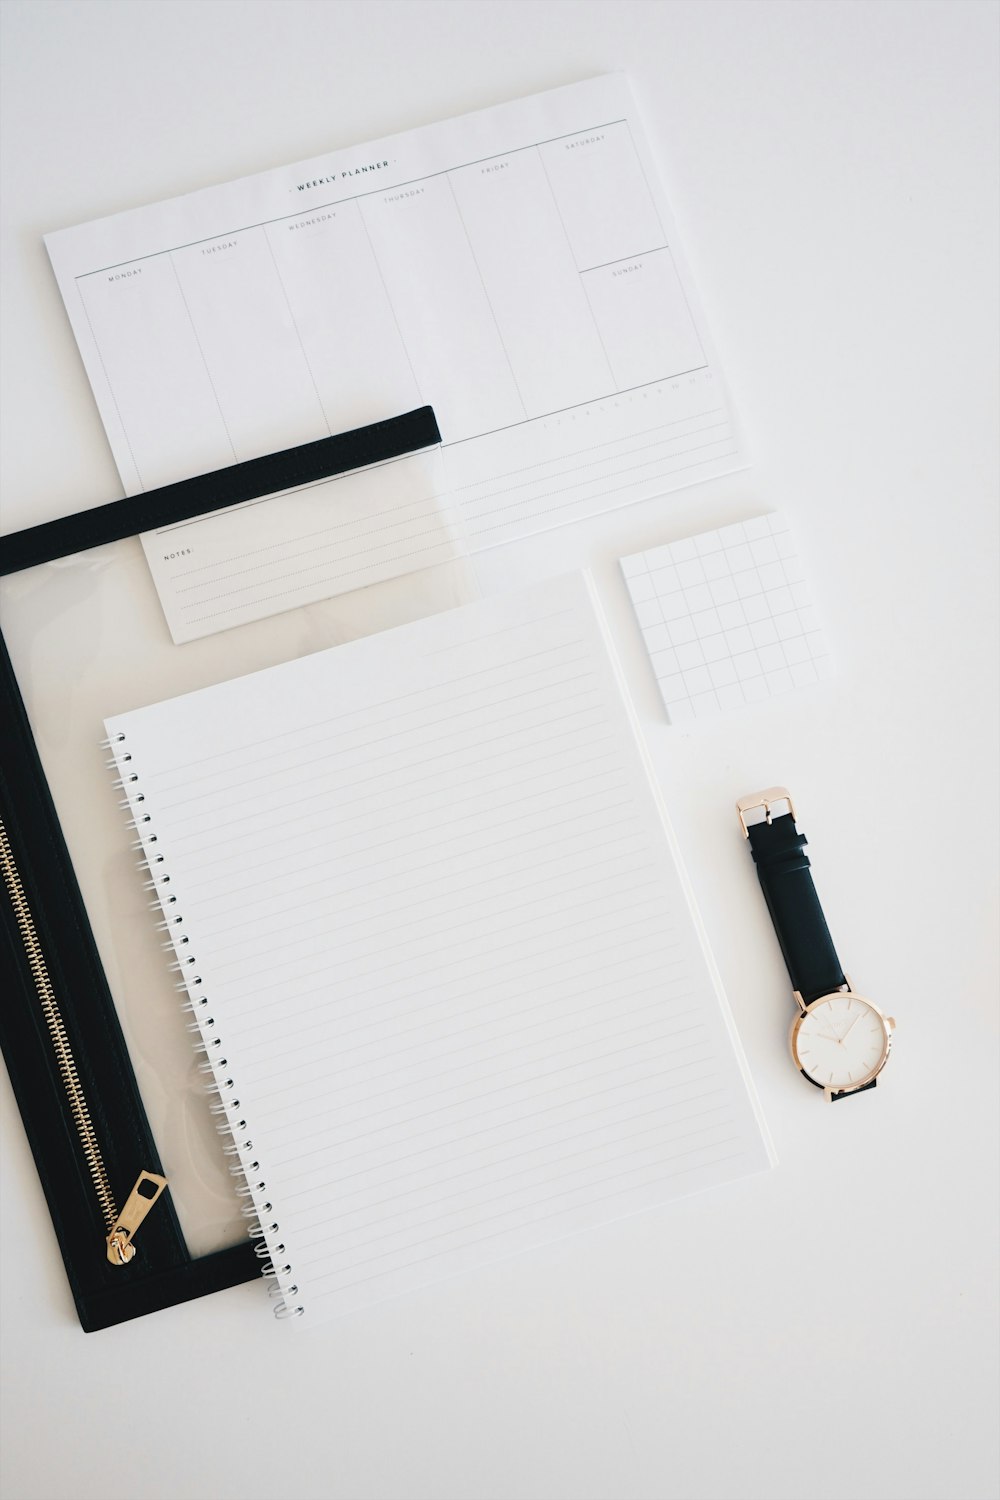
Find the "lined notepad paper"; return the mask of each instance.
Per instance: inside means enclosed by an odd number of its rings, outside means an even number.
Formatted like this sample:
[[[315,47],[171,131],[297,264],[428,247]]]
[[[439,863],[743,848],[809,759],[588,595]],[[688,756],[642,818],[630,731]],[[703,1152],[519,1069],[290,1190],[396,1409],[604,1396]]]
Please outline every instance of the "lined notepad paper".
[[[107,723],[243,1162],[286,1306],[307,1322],[344,1312],[769,1165],[768,1149],[737,1044],[662,815],[590,582],[580,575],[458,610],[115,718]]]

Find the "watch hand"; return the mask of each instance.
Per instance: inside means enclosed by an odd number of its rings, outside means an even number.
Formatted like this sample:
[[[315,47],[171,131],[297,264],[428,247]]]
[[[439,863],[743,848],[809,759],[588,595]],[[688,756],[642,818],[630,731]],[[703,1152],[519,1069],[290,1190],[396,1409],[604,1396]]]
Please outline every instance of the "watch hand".
[[[864,1011],[862,1010],[848,1029],[841,1040],[845,1042],[864,1015]]]

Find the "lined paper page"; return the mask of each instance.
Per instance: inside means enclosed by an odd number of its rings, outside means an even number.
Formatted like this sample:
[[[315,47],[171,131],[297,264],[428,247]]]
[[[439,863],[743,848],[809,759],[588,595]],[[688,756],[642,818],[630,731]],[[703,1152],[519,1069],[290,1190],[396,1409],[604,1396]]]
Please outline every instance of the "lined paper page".
[[[768,1165],[767,1147],[650,781],[589,582],[578,575],[459,610],[110,720],[107,728],[128,775],[158,876],[182,962],[236,1131],[286,1299],[314,1322]]]
[[[353,471],[145,533],[140,537],[174,644],[181,644],[272,614],[309,604],[464,556],[465,549],[436,497],[439,457],[426,450]]]

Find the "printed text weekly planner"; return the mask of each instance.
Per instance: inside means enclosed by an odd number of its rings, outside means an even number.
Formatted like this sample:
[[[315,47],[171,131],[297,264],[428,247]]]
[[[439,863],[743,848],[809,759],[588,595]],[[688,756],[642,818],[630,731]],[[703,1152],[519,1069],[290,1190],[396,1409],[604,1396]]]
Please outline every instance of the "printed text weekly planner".
[[[739,467],[744,462],[727,395],[627,82],[613,74],[47,236],[47,246],[127,493],[131,494],[431,404],[443,435],[440,463],[433,473],[402,459],[359,492],[350,478],[147,538],[147,554],[176,640],[186,639],[563,524]]]

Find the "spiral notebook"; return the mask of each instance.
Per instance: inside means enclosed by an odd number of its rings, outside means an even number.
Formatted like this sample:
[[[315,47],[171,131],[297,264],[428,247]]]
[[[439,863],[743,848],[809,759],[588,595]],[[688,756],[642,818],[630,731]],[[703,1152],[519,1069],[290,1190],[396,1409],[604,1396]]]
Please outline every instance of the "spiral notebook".
[[[279,1315],[315,1323],[769,1166],[772,1156],[752,1087],[648,765],[599,604],[588,577],[576,575],[460,609],[109,719],[106,727],[218,1096],[217,1108]]]

